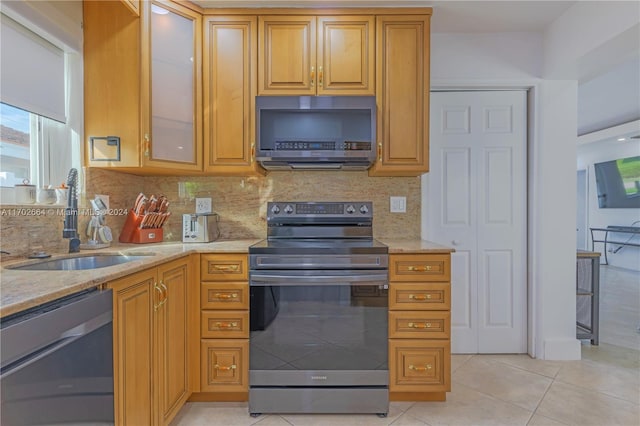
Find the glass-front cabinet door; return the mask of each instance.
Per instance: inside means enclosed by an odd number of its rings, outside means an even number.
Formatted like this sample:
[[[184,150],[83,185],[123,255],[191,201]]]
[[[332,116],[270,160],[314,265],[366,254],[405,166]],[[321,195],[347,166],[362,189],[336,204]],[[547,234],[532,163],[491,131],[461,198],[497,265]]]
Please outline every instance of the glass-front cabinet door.
[[[176,3],[163,1],[143,2],[143,45],[142,75],[143,79],[141,113],[143,145],[143,166],[202,171],[202,154],[201,113],[202,109],[201,88],[201,15]]]

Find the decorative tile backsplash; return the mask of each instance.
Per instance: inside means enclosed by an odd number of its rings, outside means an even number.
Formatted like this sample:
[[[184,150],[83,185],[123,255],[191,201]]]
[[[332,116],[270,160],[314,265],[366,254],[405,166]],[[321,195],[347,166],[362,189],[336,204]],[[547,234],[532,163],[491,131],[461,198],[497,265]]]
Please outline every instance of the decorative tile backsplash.
[[[369,178],[366,172],[271,172],[265,177],[186,177],[162,176],[144,177],[102,169],[84,169],[85,191],[80,195],[79,229],[82,242],[87,240],[85,232],[91,214],[88,200],[99,194],[109,195],[110,210],[116,215],[107,216],[107,225],[112,228],[113,238],[117,240],[127,215],[121,213],[132,207],[138,194],[143,191],[147,196],[164,194],[169,198],[172,215],[164,227],[164,241],[181,241],[182,214],[195,212],[195,197],[212,197],[213,211],[220,215],[219,227],[221,231],[220,239],[243,239],[264,238],[266,234],[266,206],[268,201],[340,201],[351,200],[372,201],[374,206],[374,236],[378,238],[415,238],[420,236],[420,177],[407,177]],[[37,250],[60,254],[68,250],[68,242],[62,238],[64,206],[31,205],[32,213],[38,211],[43,214],[27,214],[30,210],[21,210],[16,206],[0,206],[0,248],[11,253],[11,257],[23,257]],[[389,196],[406,196],[407,213],[390,213]]]

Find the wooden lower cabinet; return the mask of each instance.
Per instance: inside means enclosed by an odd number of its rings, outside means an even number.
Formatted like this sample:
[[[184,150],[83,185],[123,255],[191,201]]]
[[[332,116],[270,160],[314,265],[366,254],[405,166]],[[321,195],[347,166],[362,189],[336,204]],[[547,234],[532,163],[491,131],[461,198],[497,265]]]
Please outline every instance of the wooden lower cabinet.
[[[173,419],[189,396],[190,390],[189,358],[190,357],[188,307],[191,264],[189,256],[109,282],[106,287],[113,289],[114,305],[114,383],[115,419],[117,425],[166,425]]]
[[[248,397],[249,351],[249,309],[248,260],[247,253],[212,253],[200,255],[199,312],[200,325],[199,330],[200,357],[199,364],[200,370],[199,383],[195,393],[191,397],[190,401],[246,401]]]
[[[389,388],[391,401],[413,401],[417,400],[436,401],[446,401],[446,392],[451,391],[451,351],[450,346],[451,326],[450,254],[390,254],[389,323]]]

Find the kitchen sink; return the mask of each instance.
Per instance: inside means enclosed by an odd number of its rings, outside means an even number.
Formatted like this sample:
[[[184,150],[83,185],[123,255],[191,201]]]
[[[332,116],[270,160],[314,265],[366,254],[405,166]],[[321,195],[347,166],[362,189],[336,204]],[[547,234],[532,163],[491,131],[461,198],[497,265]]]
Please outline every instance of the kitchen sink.
[[[142,260],[149,256],[153,255],[152,253],[138,254],[108,254],[79,255],[70,257],[56,259],[44,260],[39,262],[20,265],[8,266],[7,269],[20,270],[37,270],[66,271],[95,269],[107,267],[138,260]]]

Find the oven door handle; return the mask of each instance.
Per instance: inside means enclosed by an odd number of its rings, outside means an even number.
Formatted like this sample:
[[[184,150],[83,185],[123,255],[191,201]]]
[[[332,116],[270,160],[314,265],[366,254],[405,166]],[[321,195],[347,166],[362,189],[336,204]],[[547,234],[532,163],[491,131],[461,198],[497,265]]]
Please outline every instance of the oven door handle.
[[[250,286],[308,286],[321,284],[326,285],[340,285],[344,286],[355,285],[388,285],[388,280],[386,274],[365,274],[343,275],[300,275],[296,276],[286,275],[268,274],[252,273],[250,280]]]

